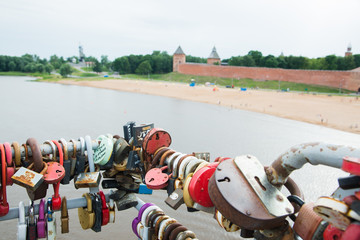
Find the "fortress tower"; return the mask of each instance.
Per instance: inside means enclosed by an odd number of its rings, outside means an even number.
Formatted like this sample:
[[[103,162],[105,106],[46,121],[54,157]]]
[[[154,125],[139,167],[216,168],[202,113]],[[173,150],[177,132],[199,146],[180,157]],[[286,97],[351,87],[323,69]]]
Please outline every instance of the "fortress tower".
[[[179,66],[179,64],[182,64],[186,62],[186,58],[185,54],[181,48],[180,46],[179,46],[173,55],[173,72],[178,72]]]
[[[212,65],[216,64],[221,65],[221,61],[219,56],[216,50],[215,45],[210,55],[207,60],[207,64],[211,64]]]
[[[347,56],[351,56],[352,55],[352,51],[351,53],[352,47],[350,42],[347,48],[347,51],[345,53],[345,58]]]

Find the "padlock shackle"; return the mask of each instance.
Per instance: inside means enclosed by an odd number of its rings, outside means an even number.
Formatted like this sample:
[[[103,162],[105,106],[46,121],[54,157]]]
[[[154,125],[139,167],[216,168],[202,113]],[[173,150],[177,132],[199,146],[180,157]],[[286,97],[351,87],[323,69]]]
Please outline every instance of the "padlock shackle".
[[[52,141],[55,145],[56,147],[54,152],[55,160],[56,158],[56,150],[58,151],[59,155],[59,162],[63,167],[64,156],[63,151],[59,142],[55,140],[52,140]]]
[[[23,201],[20,201],[19,204],[19,222],[20,224],[24,224],[26,223],[25,220],[25,207]]]
[[[26,142],[26,145],[29,145],[30,148],[32,153],[32,157],[29,158],[30,161],[34,163],[34,171],[38,173],[40,173],[43,168],[43,163],[42,156],[37,140],[34,138],[28,138]]]
[[[7,178],[6,169],[7,165],[6,163],[6,159],[4,145],[2,144],[0,144],[1,158],[1,163],[2,177],[1,182],[2,198],[0,204],[4,206],[8,205],[7,201],[6,186],[6,182]]]
[[[85,137],[85,141],[87,153],[89,165],[89,168],[90,172],[95,172],[95,167],[93,157],[93,152],[91,139],[89,135],[88,135],[86,136]]]
[[[266,171],[268,179],[272,184],[276,186],[280,186],[284,184],[293,170],[299,169],[307,163],[314,165],[318,165],[319,164],[337,168],[341,168],[344,156],[360,156],[360,149],[352,147],[346,146],[329,144],[318,142],[315,143],[306,143],[295,146],[291,148],[286,152],[279,156],[271,165]]]
[[[61,138],[58,142],[62,144],[62,147],[64,156],[64,160],[68,160],[68,154],[67,141],[63,138]]]

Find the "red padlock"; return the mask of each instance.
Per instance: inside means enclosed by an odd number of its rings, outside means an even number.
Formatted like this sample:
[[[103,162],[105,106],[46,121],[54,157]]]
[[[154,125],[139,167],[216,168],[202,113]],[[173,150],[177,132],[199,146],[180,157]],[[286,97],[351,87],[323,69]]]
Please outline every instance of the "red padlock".
[[[323,234],[323,236],[324,240],[330,240],[341,239],[342,236],[344,232],[341,230],[337,228],[330,224],[329,224],[325,230]]]
[[[153,155],[156,151],[158,149],[161,147],[169,147],[171,143],[171,138],[169,134],[164,130],[160,128],[153,128],[147,134],[144,139],[142,147],[146,155]]]
[[[52,141],[56,146],[58,150],[59,154],[59,161],[60,163],[55,162],[51,162],[47,163],[48,165],[48,173],[44,175],[44,180],[49,183],[53,183],[54,193],[52,197],[52,207],[54,211],[62,209],[61,208],[61,198],[59,194],[60,181],[65,177],[65,170],[63,166],[63,154],[61,146],[57,141],[53,140]],[[54,154],[56,157],[56,151]]]
[[[156,189],[160,189],[165,188],[168,184],[169,177],[173,174],[171,174],[169,175],[162,172],[168,168],[168,166],[163,166],[165,167],[157,168],[153,168],[148,171],[145,176],[145,182],[148,188],[156,190]]]
[[[360,239],[360,222],[353,222],[353,223],[349,225],[349,226],[342,235],[341,240],[356,240]]]
[[[101,191],[100,190],[98,194],[100,195],[100,196],[102,203],[102,223],[101,225],[103,226],[109,223],[110,216],[109,209],[107,206],[106,201],[106,199],[104,193]]]
[[[350,157],[344,157],[343,159],[342,170],[351,173],[349,174],[360,175],[360,158]]]
[[[1,164],[2,177],[1,182],[2,186],[1,187],[0,206],[0,217],[7,215],[9,211],[9,205],[7,201],[6,186],[6,163],[5,150],[3,144],[0,144]]]
[[[11,146],[10,143],[6,142],[2,145],[4,145],[5,155],[6,155],[7,169],[6,167],[7,175],[7,185],[13,185],[13,182],[11,178],[15,173],[15,164],[13,163],[12,156]]]
[[[189,193],[193,201],[194,201],[205,207],[213,207],[214,205],[211,200],[208,191],[208,187],[209,181],[211,177],[214,173],[219,163],[220,162],[214,162],[200,169],[196,172],[194,174],[190,182],[189,187]]]

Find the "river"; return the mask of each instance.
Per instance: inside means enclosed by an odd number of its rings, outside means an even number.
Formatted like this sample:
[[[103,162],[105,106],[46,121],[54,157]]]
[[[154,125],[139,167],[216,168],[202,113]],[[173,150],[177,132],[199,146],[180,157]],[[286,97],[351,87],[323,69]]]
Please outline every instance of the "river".
[[[127,121],[135,121],[138,125],[142,123],[153,123],[169,132],[172,138],[172,148],[185,153],[204,151],[210,151],[212,160],[218,156],[226,156],[233,157],[245,154],[253,154],[265,165],[270,165],[275,158],[292,146],[302,143],[318,141],[360,147],[359,135],[310,124],[247,111],[170,98],[86,87],[29,81],[29,77],[8,77],[0,76],[0,98],[1,106],[0,129],[0,142],[16,141],[23,143],[30,137],[34,137],[40,142],[50,139],[76,139],[81,136],[89,135],[94,138],[101,134],[111,133],[123,136],[122,127]],[[197,234],[199,239],[239,239],[239,232],[227,233],[219,227],[211,215],[202,212],[188,213],[183,205],[176,211],[172,210],[163,202],[166,197],[165,191],[158,191],[150,196],[138,196],[144,200],[156,203],[170,216],[175,218]],[[61,234],[59,213],[57,214],[58,228],[58,239],[102,238],[137,239],[131,231],[131,221],[137,214],[136,210],[132,209],[116,213],[116,223],[104,226],[101,233],[81,229],[77,215],[77,209],[70,210],[70,234]],[[337,185],[337,178],[346,175],[339,170],[321,166],[306,166],[291,175],[303,190],[307,201],[314,201],[321,195],[330,195]],[[27,204],[26,190],[14,185],[7,189],[10,207],[16,207],[20,198]],[[16,239],[16,220],[0,222],[1,239]],[[60,195],[69,198],[80,197],[85,190],[76,190],[72,184],[60,187]],[[48,188],[48,197],[53,193],[52,186]]]

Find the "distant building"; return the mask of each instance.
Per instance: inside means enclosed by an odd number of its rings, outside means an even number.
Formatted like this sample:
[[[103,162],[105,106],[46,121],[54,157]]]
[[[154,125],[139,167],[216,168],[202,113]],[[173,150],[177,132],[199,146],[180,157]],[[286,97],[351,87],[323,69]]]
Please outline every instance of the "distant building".
[[[182,64],[186,63],[186,58],[185,54],[180,46],[179,46],[173,55],[173,72],[178,72],[179,68],[179,65]]]
[[[218,65],[221,65],[221,61],[219,56],[216,50],[215,46],[214,46],[210,55],[207,60],[207,64],[216,65],[214,64]]]
[[[347,48],[347,51],[345,53],[345,58],[347,56],[351,56],[352,55],[352,51],[351,53],[352,47],[350,42]]]

